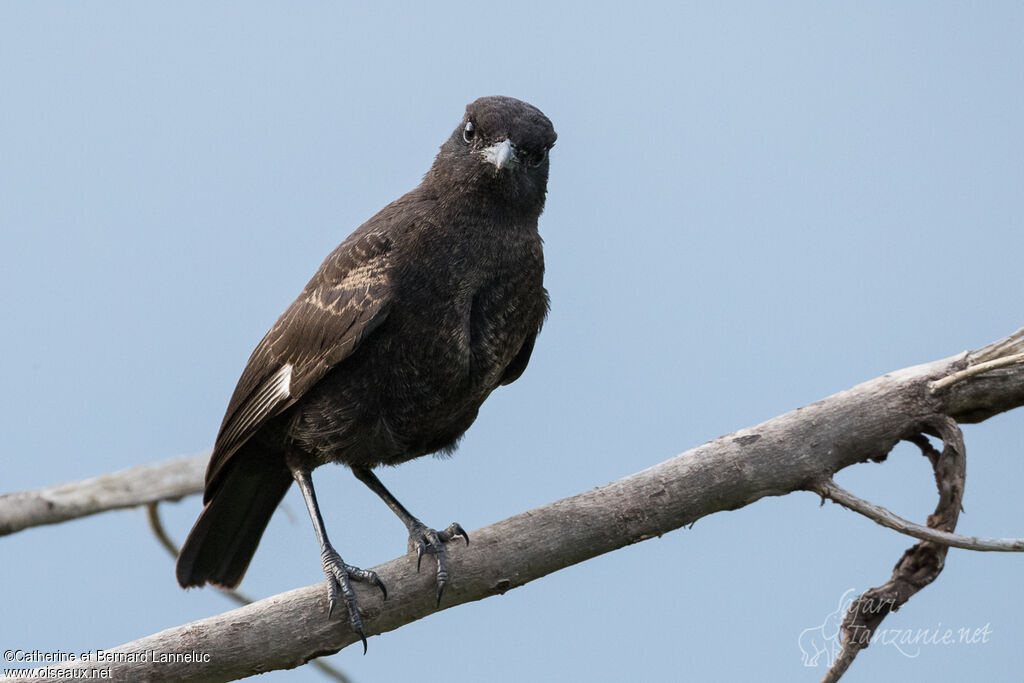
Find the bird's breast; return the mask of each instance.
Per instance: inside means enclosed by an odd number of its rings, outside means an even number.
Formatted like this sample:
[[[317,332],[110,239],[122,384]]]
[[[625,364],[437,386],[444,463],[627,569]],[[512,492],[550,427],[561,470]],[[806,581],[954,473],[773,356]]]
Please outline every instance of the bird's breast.
[[[337,460],[357,465],[392,464],[435,451],[450,449],[475,419],[481,404],[500,383],[503,373],[529,336],[535,334],[542,320],[546,301],[542,283],[543,265],[533,249],[481,249],[471,244],[448,245],[444,258],[424,250],[434,245],[417,245],[424,262],[433,264],[429,269],[413,268],[395,274],[393,302],[387,319],[355,353],[328,374],[302,409],[304,415],[297,424],[304,443],[319,451],[321,460]]]

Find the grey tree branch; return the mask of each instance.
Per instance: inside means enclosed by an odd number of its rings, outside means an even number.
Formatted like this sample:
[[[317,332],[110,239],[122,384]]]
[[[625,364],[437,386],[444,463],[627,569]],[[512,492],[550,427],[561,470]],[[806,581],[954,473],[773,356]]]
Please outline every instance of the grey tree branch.
[[[934,461],[938,473],[947,472],[956,453],[955,422],[977,422],[1024,404],[1024,365],[1014,363],[983,372],[962,374],[942,391],[932,391],[932,383],[981,363],[1024,352],[1023,330],[980,350],[893,372],[747,429],[724,436],[626,478],[526,512],[472,532],[472,546],[450,545],[449,558],[453,582],[446,592],[442,609],[500,594],[552,572],[624,546],[661,535],[715,512],[739,508],[765,497],[815,488],[849,465],[870,460],[882,461],[899,440],[917,440],[922,433],[942,436],[947,447]],[[148,652],[171,657],[171,662],[107,662],[114,679],[140,681],[228,681],[273,669],[292,668],[351,644],[356,638],[336,620],[328,621],[323,586],[318,584],[276,595],[233,611],[172,628],[110,650],[128,661],[130,653]],[[403,556],[374,568],[389,587],[389,599],[383,603],[378,592],[356,584],[368,637],[392,630],[436,612],[432,572],[417,573],[413,556]],[[947,546],[926,542],[914,547],[927,549],[923,556],[909,550],[894,576],[907,597],[938,575]],[[937,476],[941,502],[929,525],[951,533],[960,498],[949,486],[957,477]],[[912,572],[914,561],[928,568],[921,577]]]
[[[1024,539],[1014,538],[980,538],[945,532],[911,522],[902,518],[885,508],[866,501],[847,491],[830,479],[813,484],[813,491],[821,495],[823,499],[828,499],[850,510],[858,513],[881,525],[918,539],[931,541],[941,545],[977,551],[1002,552],[1024,552]]]
[[[0,495],[0,537],[31,527],[62,522],[110,510],[135,507],[155,501],[171,501],[202,492],[205,470],[209,457],[208,453],[154,465],[144,465],[84,480],[62,484],[34,491],[17,492]]]
[[[852,603],[842,623],[843,646],[835,661],[822,679],[822,683],[836,683],[848,669],[859,652],[868,647],[879,625],[890,613],[898,610],[916,593],[934,581],[943,569],[949,546],[925,540],[908,549],[897,563],[889,580],[881,586],[867,590]],[[947,416],[937,416],[922,431],[942,437],[943,450],[938,452],[922,434],[911,436],[910,440],[918,444],[933,466],[939,498],[935,512],[928,519],[928,526],[951,533],[956,525],[961,509],[966,469],[966,456],[962,433],[955,421]]]

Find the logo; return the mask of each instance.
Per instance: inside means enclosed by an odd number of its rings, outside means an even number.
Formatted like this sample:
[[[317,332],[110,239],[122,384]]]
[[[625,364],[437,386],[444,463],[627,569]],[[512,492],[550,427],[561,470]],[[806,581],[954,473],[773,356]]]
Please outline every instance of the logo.
[[[850,588],[842,595],[835,610],[829,613],[820,625],[808,628],[801,632],[798,638],[798,645],[802,654],[802,659],[804,667],[830,666],[838,656],[841,649],[841,628],[844,617],[857,595],[855,588]]]
[[[918,628],[882,628],[870,634],[864,626],[854,626],[850,637],[859,642],[869,641],[869,645],[894,647],[904,657],[913,658],[919,657],[926,646],[977,645],[988,643],[993,633],[990,622],[980,627],[944,627],[941,622],[932,627]],[[799,635],[797,644],[801,652],[803,667],[831,666],[841,651],[843,638],[842,625],[845,616],[857,598],[859,592],[854,588],[850,588],[840,597],[836,609],[826,615],[821,624],[803,630]],[[860,608],[872,612],[887,608],[883,603],[875,607],[870,600],[860,602]],[[889,604],[887,609],[891,610],[894,605]]]

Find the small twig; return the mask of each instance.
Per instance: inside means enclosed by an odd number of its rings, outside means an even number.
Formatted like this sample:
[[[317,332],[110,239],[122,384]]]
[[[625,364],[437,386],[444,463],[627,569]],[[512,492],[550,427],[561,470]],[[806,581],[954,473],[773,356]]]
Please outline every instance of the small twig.
[[[881,525],[917,539],[935,542],[942,545],[970,550],[988,552],[1024,552],[1024,539],[1014,538],[985,538],[971,537],[942,531],[917,524],[902,518],[887,509],[860,498],[842,488],[832,480],[828,479],[811,487],[812,491],[852,511],[860,514]]]
[[[966,352],[970,363],[979,363],[1012,354],[1024,351],[1024,328],[1021,328],[1004,338],[991,343],[974,351]]]
[[[176,558],[180,550],[170,538],[163,525],[158,511],[159,501],[147,503],[147,519],[154,534],[160,543],[172,557]],[[308,663],[332,679],[344,683],[351,683],[350,679],[341,671],[329,663],[320,659],[314,659]],[[238,604],[243,605],[251,604],[254,600],[235,590],[220,588],[221,592]]]
[[[171,556],[176,558],[180,550],[171,540],[164,527],[158,511],[159,502],[152,502],[146,505],[147,519],[150,527],[160,543]]]
[[[1024,363],[1024,352],[972,365],[965,369],[934,381],[928,386],[933,394],[940,392],[953,385],[967,378],[1008,366]]]

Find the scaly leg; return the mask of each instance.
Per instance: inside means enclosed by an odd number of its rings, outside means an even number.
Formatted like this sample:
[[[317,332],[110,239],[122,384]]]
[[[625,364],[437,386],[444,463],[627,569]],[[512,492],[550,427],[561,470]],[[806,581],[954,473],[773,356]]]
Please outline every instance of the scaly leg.
[[[459,536],[463,537],[468,545],[469,541],[468,535],[458,523],[453,523],[440,532],[428,527],[410,513],[388,490],[370,469],[362,467],[352,467],[355,476],[379,496],[400,519],[409,531],[410,543],[417,548],[417,572],[424,553],[433,554],[437,559],[437,604],[439,605],[445,588],[449,581],[449,576],[446,553],[444,543]]]
[[[339,592],[345,601],[349,616],[350,627],[359,635],[366,654],[367,644],[355,594],[350,585],[350,581],[367,582],[380,588],[386,600],[388,591],[375,572],[361,569],[345,563],[329,541],[318,505],[309,469],[293,468],[292,473],[301,491],[312,521],[321,550],[322,566],[327,579],[329,607],[329,619],[335,608]]]

